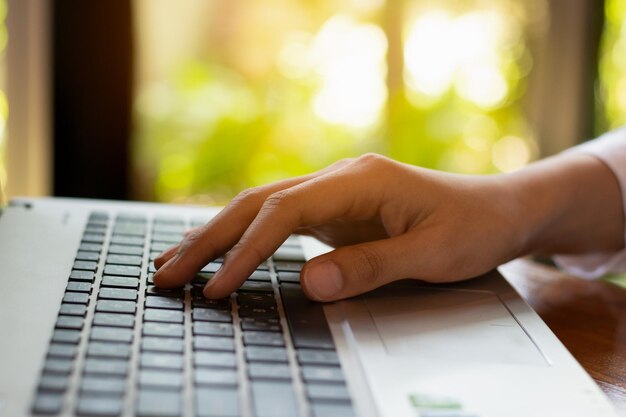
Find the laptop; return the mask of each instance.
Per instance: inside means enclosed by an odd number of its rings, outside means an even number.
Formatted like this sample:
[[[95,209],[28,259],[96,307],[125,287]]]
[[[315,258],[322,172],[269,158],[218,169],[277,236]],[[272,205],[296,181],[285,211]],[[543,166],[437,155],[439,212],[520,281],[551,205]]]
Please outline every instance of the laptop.
[[[153,258],[162,250],[179,241],[186,229],[208,221],[219,209],[159,204],[52,198],[14,199],[0,216],[0,417],[43,415],[68,416],[238,416],[389,417],[616,416],[608,400],[550,330],[497,271],[469,281],[433,286],[416,280],[404,280],[349,300],[325,304],[309,301],[300,290],[299,271],[304,261],[330,249],[313,239],[293,235],[229,299],[205,300],[200,288],[220,266],[219,258],[208,264],[188,286],[170,291],[152,286]]]

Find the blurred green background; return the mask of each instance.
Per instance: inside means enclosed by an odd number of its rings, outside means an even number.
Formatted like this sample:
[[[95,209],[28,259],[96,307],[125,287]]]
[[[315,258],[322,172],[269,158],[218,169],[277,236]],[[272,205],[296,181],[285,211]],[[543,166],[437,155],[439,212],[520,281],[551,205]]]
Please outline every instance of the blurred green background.
[[[241,189],[320,169],[338,159],[375,151],[401,161],[453,172],[490,173],[514,170],[527,164],[539,154],[522,106],[533,61],[528,39],[547,25],[544,1],[495,0],[491,1],[408,1],[358,0],[326,1],[251,0],[244,2],[194,0],[173,7],[166,2],[136,1],[138,69],[133,148],[134,193],[138,199],[224,203]],[[623,124],[626,111],[626,49],[625,2],[607,0],[597,92],[597,132]]]

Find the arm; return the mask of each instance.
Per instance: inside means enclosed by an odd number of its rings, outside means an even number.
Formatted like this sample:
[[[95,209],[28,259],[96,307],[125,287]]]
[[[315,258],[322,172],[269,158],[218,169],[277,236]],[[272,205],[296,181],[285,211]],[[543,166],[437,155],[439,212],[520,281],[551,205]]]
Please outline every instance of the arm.
[[[417,168],[374,155],[343,161],[314,174],[244,191],[204,227],[191,233],[178,245],[164,252],[155,262],[159,269],[154,278],[157,286],[176,287],[188,282],[200,268],[211,260],[225,254],[225,263],[205,288],[204,295],[210,298],[222,298],[235,291],[258,265],[272,254],[287,237],[294,232],[311,235],[339,248],[309,261],[302,270],[301,282],[308,297],[322,301],[335,300],[359,294],[398,279],[411,277],[433,282],[446,282],[466,279],[482,274],[507,261],[528,253],[573,253],[617,251],[624,247],[624,219],[620,187],[612,171],[598,159],[589,155],[564,154],[532,165],[515,173],[490,176],[461,176]]]

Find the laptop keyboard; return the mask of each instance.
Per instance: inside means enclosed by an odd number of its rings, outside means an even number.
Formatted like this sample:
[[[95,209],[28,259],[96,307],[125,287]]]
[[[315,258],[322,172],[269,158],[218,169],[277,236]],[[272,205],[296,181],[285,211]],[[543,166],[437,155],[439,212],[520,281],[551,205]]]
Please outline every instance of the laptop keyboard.
[[[89,217],[69,278],[32,406],[32,413],[49,415],[170,417],[189,416],[208,417],[353,416],[354,412],[330,331],[321,304],[308,301],[299,286],[299,274],[305,258],[297,238],[289,238],[273,256],[255,271],[236,293],[225,299],[209,300],[202,295],[203,284],[221,267],[220,259],[205,266],[191,283],[179,289],[159,289],[153,285],[154,259],[161,251],[179,242],[186,228],[202,225],[205,221],[179,219],[93,212]]]

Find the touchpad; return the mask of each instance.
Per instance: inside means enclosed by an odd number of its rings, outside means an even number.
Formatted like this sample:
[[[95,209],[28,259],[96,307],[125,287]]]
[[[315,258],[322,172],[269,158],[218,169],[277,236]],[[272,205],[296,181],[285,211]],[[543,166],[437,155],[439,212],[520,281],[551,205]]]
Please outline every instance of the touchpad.
[[[488,291],[422,288],[407,294],[391,294],[367,296],[362,299],[388,355],[395,356],[411,356],[415,358],[467,362],[547,365],[546,361],[528,336],[496,295]]]

